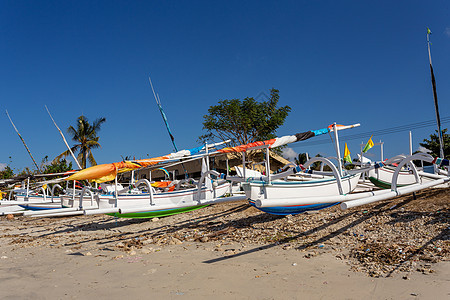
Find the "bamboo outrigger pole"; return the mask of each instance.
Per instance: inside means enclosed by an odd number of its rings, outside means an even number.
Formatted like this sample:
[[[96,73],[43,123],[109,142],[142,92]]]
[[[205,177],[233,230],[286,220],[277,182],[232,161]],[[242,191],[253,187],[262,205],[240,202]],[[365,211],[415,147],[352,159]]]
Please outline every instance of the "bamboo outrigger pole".
[[[6,114],[8,117],[11,123],[15,130],[22,142],[31,158],[36,167],[39,174],[41,174],[41,173],[40,169],[32,155],[29,149],[24,140],[17,129],[12,120],[10,116],[9,115],[8,111],[6,109]]]
[[[427,26],[427,37],[428,51],[430,67],[432,85],[434,100],[435,109],[437,124],[438,129],[438,133],[440,148],[440,157],[444,159],[443,142],[443,138],[441,129],[440,114],[439,116],[438,102],[436,89],[436,85],[435,78],[432,65],[431,54],[430,45],[431,45],[429,37],[432,32],[431,31]]]
[[[78,161],[75,156],[73,152],[67,142],[65,138],[65,137],[60,129],[54,120],[46,105],[45,106],[45,107],[49,115],[55,126],[59,132],[62,137],[62,138],[70,153],[75,161],[75,162],[80,170],[83,169]]]

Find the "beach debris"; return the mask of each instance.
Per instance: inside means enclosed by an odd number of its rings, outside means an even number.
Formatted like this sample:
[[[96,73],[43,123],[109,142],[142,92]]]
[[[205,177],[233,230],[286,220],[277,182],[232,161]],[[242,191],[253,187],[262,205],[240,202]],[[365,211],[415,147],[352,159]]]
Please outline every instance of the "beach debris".
[[[183,243],[182,241],[175,237],[172,237],[169,242],[169,245],[179,245]]]
[[[152,238],[147,238],[149,239],[145,239],[141,240],[142,245],[144,246],[154,243],[154,242]]]
[[[450,224],[450,189],[428,189],[418,193],[417,200],[411,201],[409,196],[399,197],[390,201],[366,205],[363,210],[353,209],[342,211],[336,206],[309,214],[292,215],[284,217],[265,214],[243,203],[229,203],[219,204],[176,216],[160,218],[157,223],[150,221],[119,219],[105,215],[87,216],[82,220],[76,217],[68,217],[56,219],[29,219],[22,217],[16,217],[10,222],[0,222],[0,244],[7,245],[13,249],[22,248],[47,247],[61,246],[66,253],[83,249],[91,249],[108,246],[111,251],[121,251],[124,255],[112,258],[136,257],[136,254],[147,255],[159,251],[167,246],[189,248],[207,248],[221,255],[232,255],[240,251],[258,252],[268,248],[275,248],[280,251],[302,251],[304,259],[311,259],[324,252],[330,252],[338,259],[346,262],[351,270],[375,277],[399,276],[409,279],[412,271],[427,275],[434,273],[433,263],[450,260]],[[93,224],[87,227],[82,224]]]
[[[145,247],[145,248],[140,249],[141,253],[146,254],[152,253],[153,252],[153,248],[149,248]]]

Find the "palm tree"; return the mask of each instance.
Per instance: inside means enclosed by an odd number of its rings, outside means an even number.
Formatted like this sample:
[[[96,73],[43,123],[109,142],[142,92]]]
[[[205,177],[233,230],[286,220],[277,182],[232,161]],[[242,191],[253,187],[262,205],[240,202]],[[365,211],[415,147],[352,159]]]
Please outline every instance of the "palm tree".
[[[98,148],[102,146],[98,142],[99,138],[96,133],[101,129],[101,124],[107,120],[104,117],[96,119],[91,125],[86,117],[82,116],[78,117],[76,130],[72,125],[66,131],[72,136],[72,140],[76,142],[76,143],[71,149],[74,153],[78,151],[77,160],[81,163],[82,168],[86,168],[87,160],[93,166],[97,164],[92,154],[92,149]],[[57,161],[63,157],[70,155],[70,151],[66,150],[54,159],[54,161]]]

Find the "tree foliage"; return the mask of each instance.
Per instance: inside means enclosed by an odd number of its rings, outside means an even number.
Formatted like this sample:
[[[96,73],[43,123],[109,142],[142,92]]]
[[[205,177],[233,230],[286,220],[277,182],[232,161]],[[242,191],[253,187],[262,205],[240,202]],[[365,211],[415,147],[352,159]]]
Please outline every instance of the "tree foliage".
[[[424,139],[423,143],[419,143],[421,147],[422,146],[431,151],[431,155],[435,157],[439,157],[440,155],[440,149],[438,132],[436,129],[434,133],[430,135],[430,139]],[[444,156],[448,158],[450,154],[450,134],[447,133],[448,129],[444,129],[442,130],[443,136],[443,144]]]
[[[229,146],[234,146],[274,138],[276,130],[282,125],[291,109],[289,106],[277,107],[279,99],[279,91],[272,88],[268,101],[259,102],[252,98],[246,98],[242,101],[238,99],[226,100],[220,100],[218,105],[211,106],[208,110],[208,114],[204,116],[203,129],[208,132],[198,138],[202,142],[208,140],[212,141],[217,139],[222,141],[230,139]]]
[[[10,167],[11,159],[11,155],[9,158],[9,163],[4,169],[0,171],[0,179],[7,179],[11,178],[15,176],[13,169]]]
[[[1,172],[0,170],[0,179],[8,179],[14,177],[14,172],[8,164]]]
[[[83,116],[79,116],[77,120],[77,127],[70,126],[67,131],[72,138],[76,143],[71,149],[74,153],[78,152],[77,159],[81,163],[82,168],[86,168],[87,160],[92,166],[97,164],[92,153],[92,149],[96,149],[102,146],[98,143],[99,137],[97,134],[100,130],[102,125],[106,120],[104,117],[96,119],[91,125],[87,118]],[[71,151],[67,150],[61,154],[54,159],[54,162],[59,160],[63,157],[69,156]]]
[[[63,173],[72,170],[72,162],[70,162],[68,163],[66,159],[62,159],[55,161],[54,159],[51,164],[43,166],[43,174],[58,173]]]
[[[305,153],[299,153],[297,158],[295,158],[295,164],[300,165],[302,165],[306,163],[307,159],[307,154]]]

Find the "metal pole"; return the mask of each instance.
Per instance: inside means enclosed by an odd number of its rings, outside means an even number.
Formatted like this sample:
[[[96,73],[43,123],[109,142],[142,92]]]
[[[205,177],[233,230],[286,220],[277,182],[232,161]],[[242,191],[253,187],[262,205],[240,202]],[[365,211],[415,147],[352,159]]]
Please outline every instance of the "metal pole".
[[[228,177],[229,173],[229,163],[228,156],[226,156],[226,174]]]
[[[409,131],[409,151],[410,155],[412,155],[412,151],[413,147],[412,142],[412,133],[413,132]]]
[[[245,152],[246,151],[242,152],[243,156],[243,172],[244,182],[246,179],[246,164],[245,166],[246,160]]]
[[[115,207],[118,207],[118,201],[117,186],[118,182],[117,180],[117,176],[116,174],[115,181]]]
[[[337,160],[339,172],[339,175],[342,176],[342,165],[340,152],[339,147],[339,142],[337,128],[336,123],[333,124],[333,128],[335,139],[335,147],[337,155]]]
[[[210,169],[209,158],[209,154],[208,156],[209,151],[208,144],[205,144],[205,152],[206,156],[205,154],[206,159],[207,171],[211,170]]]
[[[28,176],[27,181],[26,195],[24,199],[26,200],[24,201],[28,201],[29,195],[29,180],[30,180]]]
[[[436,117],[439,141],[440,145],[440,155],[443,159],[444,157],[443,142],[443,138],[441,128],[441,124],[439,112],[437,95],[435,78],[433,69],[432,64],[431,55],[429,34],[430,36],[431,32],[428,27],[427,29],[427,39],[428,51],[430,67],[432,85],[434,100]]]
[[[267,146],[266,151],[266,172],[267,174],[266,173],[268,183],[270,183],[270,158],[269,149]]]
[[[363,140],[360,145],[361,150],[360,154],[361,152],[360,158],[361,156],[361,162],[360,160],[361,164],[362,167],[363,162]]]
[[[74,202],[75,199],[76,185],[75,179],[73,182],[73,192],[72,199]],[[81,199],[80,200],[81,202]]]

